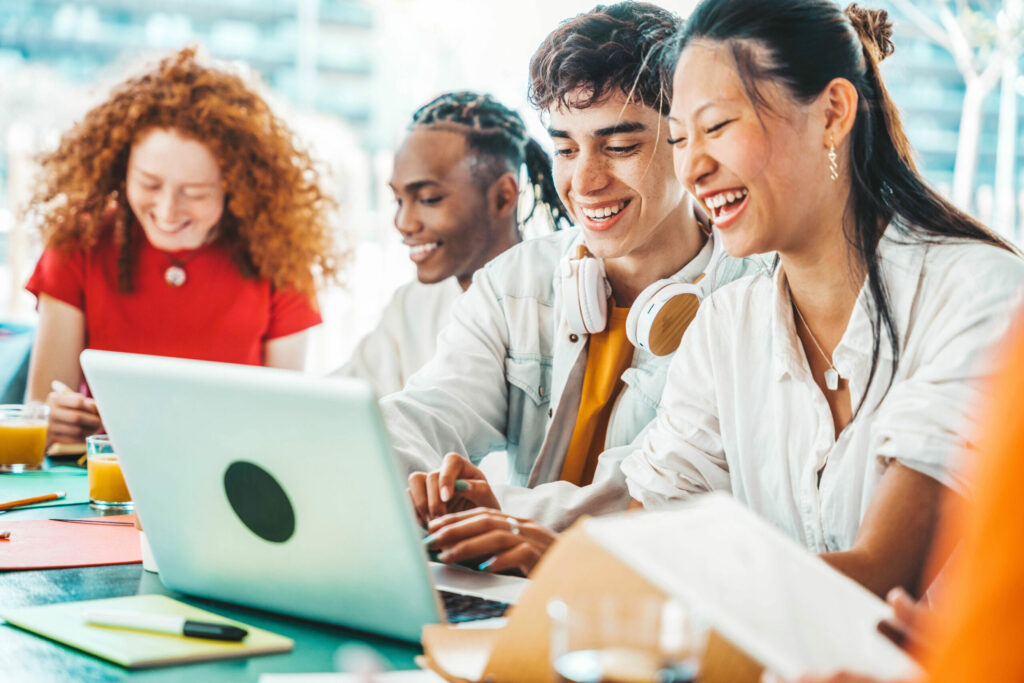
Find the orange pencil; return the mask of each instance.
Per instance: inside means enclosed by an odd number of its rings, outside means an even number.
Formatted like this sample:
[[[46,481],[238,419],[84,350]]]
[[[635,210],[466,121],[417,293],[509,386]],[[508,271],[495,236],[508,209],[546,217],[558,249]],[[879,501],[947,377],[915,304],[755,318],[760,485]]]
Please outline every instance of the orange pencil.
[[[15,500],[4,503],[0,503],[0,510],[6,510],[18,507],[25,506],[48,501],[61,499],[66,496],[66,492],[60,491],[61,492],[52,493],[23,499]]]

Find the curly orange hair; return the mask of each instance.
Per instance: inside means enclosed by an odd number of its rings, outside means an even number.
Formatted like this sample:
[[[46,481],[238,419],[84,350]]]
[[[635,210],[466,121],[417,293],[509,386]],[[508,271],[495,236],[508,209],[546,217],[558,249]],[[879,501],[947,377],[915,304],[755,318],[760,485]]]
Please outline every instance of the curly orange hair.
[[[237,75],[199,64],[195,47],[188,47],[161,61],[156,69],[117,85],[107,100],[96,107],[62,137],[58,149],[41,157],[42,174],[31,202],[41,214],[44,239],[48,248],[89,249],[110,234],[120,247],[119,284],[121,291],[132,291],[132,214],[126,200],[125,183],[130,148],[140,135],[154,128],[172,129],[207,146],[219,162],[225,188],[225,208],[218,230],[243,274],[269,279],[276,288],[290,288],[314,296],[316,281],[338,276],[340,254],[336,252],[326,214],[336,203],[322,191],[319,174],[308,154],[297,145],[293,132],[270,109],[266,102]]]

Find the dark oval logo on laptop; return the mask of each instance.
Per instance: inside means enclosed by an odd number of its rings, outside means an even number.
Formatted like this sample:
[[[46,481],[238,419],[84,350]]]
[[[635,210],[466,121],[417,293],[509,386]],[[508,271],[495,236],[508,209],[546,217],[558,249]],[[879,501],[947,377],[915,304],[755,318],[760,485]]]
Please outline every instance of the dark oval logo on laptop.
[[[295,528],[295,517],[293,507],[285,491],[271,474],[257,465],[247,461],[236,461],[231,464],[224,473],[224,486],[227,497],[235,513],[248,529],[258,536],[268,541],[279,543],[286,541],[293,535]]]

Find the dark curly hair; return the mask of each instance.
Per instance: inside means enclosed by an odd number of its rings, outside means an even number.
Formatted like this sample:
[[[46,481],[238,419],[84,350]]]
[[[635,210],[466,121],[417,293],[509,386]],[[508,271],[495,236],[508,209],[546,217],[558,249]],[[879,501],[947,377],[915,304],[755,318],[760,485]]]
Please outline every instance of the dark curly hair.
[[[565,21],[543,41],[531,60],[530,73],[529,101],[539,109],[547,109],[551,106],[585,108],[600,102],[618,90],[632,102],[637,102],[667,114],[670,107],[670,98],[664,90],[660,73],[656,66],[667,43],[681,28],[681,19],[674,13],[650,3],[627,1],[608,6],[599,5],[590,11]]]
[[[325,279],[336,277],[340,265],[326,213],[335,203],[321,190],[319,174],[307,153],[297,146],[294,134],[270,109],[260,95],[236,75],[200,64],[194,47],[188,47],[161,61],[155,69],[117,85],[107,100],[91,110],[63,136],[57,149],[41,157],[41,177],[30,206],[40,214],[46,247],[60,249],[89,249],[111,236],[119,248],[118,279],[121,292],[132,292],[135,232],[125,190],[128,159],[133,143],[151,129],[170,129],[204,144],[218,161],[226,190],[224,211],[217,231],[243,274],[269,279],[276,288],[292,288],[313,297],[316,276]]]
[[[554,186],[550,159],[540,143],[530,136],[520,115],[489,95],[466,91],[444,93],[418,109],[413,115],[410,129],[422,126],[456,124],[452,128],[464,136],[467,146],[478,156],[475,178],[484,190],[506,172],[519,173],[519,169],[525,166],[529,181],[533,187],[534,203],[529,214],[521,222],[529,221],[539,204],[547,208],[553,228],[557,230],[564,225],[572,224]]]

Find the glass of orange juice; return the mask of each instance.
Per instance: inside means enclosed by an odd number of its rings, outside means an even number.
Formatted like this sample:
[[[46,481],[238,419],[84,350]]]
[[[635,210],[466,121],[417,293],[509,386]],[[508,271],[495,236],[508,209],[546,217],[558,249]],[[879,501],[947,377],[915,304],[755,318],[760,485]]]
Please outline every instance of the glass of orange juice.
[[[87,470],[89,489],[90,506],[97,509],[114,509],[129,510],[134,507],[122,473],[119,462],[108,435],[103,434],[86,437],[87,457]]]
[[[25,405],[0,405],[0,472],[16,472],[41,469],[45,456],[49,408],[44,404],[27,404]]]

